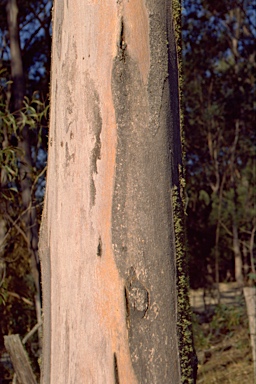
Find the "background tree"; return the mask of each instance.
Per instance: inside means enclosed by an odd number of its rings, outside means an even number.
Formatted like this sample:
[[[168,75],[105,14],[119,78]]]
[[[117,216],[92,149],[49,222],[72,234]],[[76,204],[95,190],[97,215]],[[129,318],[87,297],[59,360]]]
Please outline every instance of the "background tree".
[[[38,231],[41,214],[45,174],[47,119],[47,98],[49,78],[50,54],[50,3],[45,1],[32,2],[20,1],[0,1],[0,33],[1,37],[0,56],[0,71],[1,75],[0,94],[0,135],[1,139],[0,156],[1,183],[0,188],[0,211],[1,231],[0,246],[1,282],[0,286],[1,324],[0,348],[3,349],[3,334],[18,333],[23,336],[29,331],[40,318],[40,285],[39,278],[40,272],[38,260]],[[29,343],[28,349],[34,351],[35,363],[38,356],[38,341],[35,336]]]
[[[188,221],[188,238],[191,257],[191,281],[193,286],[204,285],[210,277],[218,283],[230,275],[241,285],[255,274],[255,258],[253,247],[255,228],[255,132],[253,122],[253,97],[255,90],[254,65],[255,52],[253,47],[255,30],[252,3],[245,1],[228,1],[214,2],[200,0],[195,2],[184,1],[185,10],[183,15],[184,61],[184,91],[187,167]],[[198,275],[198,262],[205,273]]]
[[[256,167],[255,160],[255,117],[254,112],[255,76],[255,17],[252,3],[247,1],[208,1],[200,0],[195,2],[185,1],[183,28],[184,46],[183,50],[184,60],[184,92],[187,170],[187,184],[188,242],[190,257],[190,274],[192,287],[204,287],[204,294],[209,289],[218,288],[218,304],[215,317],[221,309],[219,282],[235,280],[238,286],[250,285],[243,290],[247,306],[247,314],[249,318],[254,367],[256,367],[255,315],[256,311],[255,236]],[[218,321],[217,330],[221,332]]]
[[[69,2],[56,1],[54,7],[51,91],[51,106],[47,184],[40,243],[42,264],[44,317],[43,383],[81,382],[164,383],[194,382],[194,367],[191,328],[189,321],[187,283],[184,268],[182,212],[182,155],[180,137],[178,74],[172,3],[164,1],[142,1],[93,3],[89,1]]]

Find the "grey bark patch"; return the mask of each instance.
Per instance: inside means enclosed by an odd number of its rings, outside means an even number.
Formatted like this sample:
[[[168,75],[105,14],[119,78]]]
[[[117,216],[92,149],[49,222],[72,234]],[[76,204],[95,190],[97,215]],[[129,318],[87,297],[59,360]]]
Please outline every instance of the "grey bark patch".
[[[93,133],[95,141],[94,146],[91,152],[91,159],[90,157],[91,165],[91,177],[90,181],[91,185],[91,194],[90,192],[91,200],[91,206],[96,204],[95,203],[96,195],[96,191],[94,179],[93,174],[97,174],[98,173],[97,166],[97,161],[101,159],[101,144],[100,135],[102,126],[102,122],[99,108],[98,104],[95,104],[94,115]]]
[[[101,143],[100,136],[102,124],[99,108],[97,103],[95,106],[94,122],[93,127],[93,133],[95,140],[94,146],[92,151],[91,154],[91,166],[92,172],[97,173],[98,173],[97,168],[97,161],[101,159]]]
[[[100,139],[102,128],[102,120],[100,108],[100,104],[99,95],[97,91],[94,83],[92,79],[85,72],[87,88],[86,97],[85,103],[87,104],[86,110],[88,111],[87,122],[92,139],[93,145],[91,150],[90,163],[90,204],[91,206],[95,205],[96,193],[96,189],[95,184],[94,177],[98,172],[97,162],[101,159],[101,137]]]
[[[65,157],[66,161],[65,165],[67,169],[68,168],[70,164],[70,161],[73,161],[74,163],[75,157],[75,153],[70,154],[68,146],[68,144],[66,141],[65,150]]]
[[[168,59],[167,61],[168,54],[167,39],[166,26],[159,12],[152,12],[149,19],[150,27],[150,36],[151,60],[149,77],[148,88],[150,111],[150,127],[152,135],[156,135],[159,129],[160,125],[159,118],[162,101],[162,99],[164,84],[169,75],[168,70]]]
[[[78,72],[77,61],[77,56],[78,58],[77,51],[76,42],[74,41],[74,37],[71,38],[68,38],[68,45],[67,50],[65,54],[65,59],[62,60],[62,64],[61,73],[65,80],[65,86],[64,101],[58,100],[58,103],[64,102],[64,108],[65,120],[64,118],[65,124],[65,132],[68,133],[70,128],[75,123],[78,115],[74,112],[75,108],[75,104],[73,94],[76,82],[76,77]],[[56,92],[56,97],[60,97],[57,94],[57,89]],[[57,100],[54,101],[57,103]]]
[[[170,105],[165,98],[169,96],[165,83],[169,81],[163,77],[161,81],[154,83],[160,98],[154,99],[154,95],[150,93],[149,87],[144,85],[137,63],[129,55],[129,47],[126,48],[124,61],[117,56],[114,60],[112,74],[112,90],[117,126],[116,169],[112,208],[112,240],[115,260],[120,276],[125,280],[124,297],[131,359],[138,382],[147,383],[169,382],[175,384],[179,382],[178,353],[177,346],[176,321],[176,288],[174,240],[170,192],[171,188],[170,133],[169,129]],[[150,117],[157,110],[155,120]],[[154,134],[157,125],[157,134]]]
[[[64,3],[61,1],[57,1],[59,2],[55,2],[54,7],[54,13],[55,15],[54,22],[53,24],[57,34],[57,39],[54,41],[57,41],[56,47],[57,51],[58,58],[62,57],[61,56],[62,38],[62,28],[64,16]]]

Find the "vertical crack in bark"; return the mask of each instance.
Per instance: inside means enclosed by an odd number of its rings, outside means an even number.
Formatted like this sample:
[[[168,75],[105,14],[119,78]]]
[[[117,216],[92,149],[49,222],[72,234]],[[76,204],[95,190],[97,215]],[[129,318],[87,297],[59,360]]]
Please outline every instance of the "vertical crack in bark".
[[[130,327],[130,310],[128,297],[128,293],[126,287],[124,287],[124,295],[125,303],[126,319],[127,329],[131,328]]]
[[[119,375],[118,368],[117,357],[115,351],[114,354],[114,373],[115,383],[113,384],[120,384]]]
[[[119,40],[118,44],[119,54],[118,53],[119,60],[126,62],[125,61],[125,60],[127,44],[125,40],[125,33],[123,17],[121,17],[120,32]]]
[[[102,255],[102,240],[100,235],[99,237],[97,251],[97,256],[101,257]]]

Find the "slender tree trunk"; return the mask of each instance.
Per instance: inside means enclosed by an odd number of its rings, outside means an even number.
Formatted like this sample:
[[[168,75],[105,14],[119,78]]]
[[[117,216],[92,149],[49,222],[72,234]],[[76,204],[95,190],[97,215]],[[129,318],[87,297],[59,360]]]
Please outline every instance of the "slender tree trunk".
[[[215,256],[215,278],[217,293],[217,299],[219,305],[220,303],[220,287],[219,266],[219,244],[220,236],[221,216],[222,211],[223,193],[224,187],[226,179],[226,172],[222,177],[221,182],[219,187],[218,202],[218,206],[217,219],[215,237],[215,252],[214,250]]]
[[[252,231],[251,232],[249,246],[250,258],[251,270],[254,275],[256,274],[255,264],[254,249],[255,245],[254,241],[256,228],[256,220],[254,220],[253,225]]]
[[[31,261],[31,269],[35,284],[36,291],[35,298],[35,302],[38,321],[40,321],[41,315],[40,283],[39,272],[38,239],[38,226],[35,207],[33,209],[31,190],[32,183],[31,179],[32,167],[32,160],[30,151],[29,134],[28,126],[25,126],[20,134],[19,148],[21,149],[24,157],[20,160],[20,169],[21,189],[22,201],[25,214],[23,215],[24,219],[29,246],[30,257]],[[11,62],[11,71],[13,83],[12,86],[12,109],[17,113],[17,117],[19,120],[19,113],[22,107],[25,93],[25,84],[19,35],[18,12],[18,8],[16,0],[8,0],[6,8],[10,42]]]
[[[242,254],[240,249],[240,245],[238,235],[238,231],[236,222],[234,221],[232,226],[233,232],[233,247],[235,263],[235,279],[237,283],[241,286],[243,286],[244,281],[243,280],[243,265]]]
[[[256,320],[255,322],[256,316],[256,287],[244,287],[243,290],[245,298],[249,323],[250,337],[251,341],[252,353],[253,361],[254,375],[254,379],[256,382]]]
[[[238,201],[237,190],[235,180],[236,175],[235,174],[235,159],[236,149],[239,137],[240,125],[239,119],[235,121],[235,134],[233,144],[230,149],[231,154],[230,159],[230,167],[231,181],[234,194],[233,200],[232,219],[233,246],[234,257],[235,265],[235,278],[237,283],[242,287],[244,282],[243,279],[243,262],[239,238],[237,220],[237,211]]]
[[[168,383],[193,382],[192,361],[182,364],[182,350],[187,350],[192,357],[192,340],[186,338],[186,334],[178,336],[177,319],[176,256],[174,219],[172,194],[179,190],[179,168],[181,164],[181,151],[179,127],[179,101],[177,59],[170,1],[141,0],[93,2],[89,0],[55,0],[54,10],[48,171],[46,194],[40,241],[43,283],[44,327],[43,368],[42,383],[128,383]],[[187,316],[184,312],[179,322]]]

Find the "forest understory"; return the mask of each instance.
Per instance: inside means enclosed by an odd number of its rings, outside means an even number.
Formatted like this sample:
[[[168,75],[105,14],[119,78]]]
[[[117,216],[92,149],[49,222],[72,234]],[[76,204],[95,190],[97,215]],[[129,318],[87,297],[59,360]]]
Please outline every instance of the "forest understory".
[[[198,360],[198,371],[197,384],[229,384],[244,383],[253,384],[253,364],[248,321],[245,302],[241,289],[234,282],[220,285],[221,296],[220,305],[216,304],[216,296],[213,290],[205,291],[201,289],[195,290],[191,290],[190,296],[193,314],[194,337]]]

